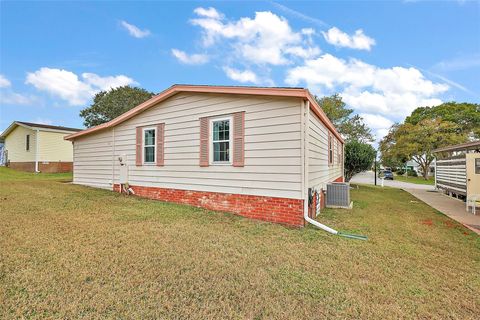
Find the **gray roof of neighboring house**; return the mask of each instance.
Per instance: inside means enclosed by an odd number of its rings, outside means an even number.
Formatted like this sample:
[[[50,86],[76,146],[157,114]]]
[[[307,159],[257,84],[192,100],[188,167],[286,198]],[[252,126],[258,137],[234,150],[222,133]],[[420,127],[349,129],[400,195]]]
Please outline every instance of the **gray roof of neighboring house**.
[[[83,129],[67,127],[62,126],[58,126],[43,124],[29,122],[19,121],[14,121],[0,136],[0,140],[4,139],[16,126],[20,126],[27,127],[32,129],[37,128],[50,130],[55,131],[59,131],[72,132],[70,133],[82,131]]]

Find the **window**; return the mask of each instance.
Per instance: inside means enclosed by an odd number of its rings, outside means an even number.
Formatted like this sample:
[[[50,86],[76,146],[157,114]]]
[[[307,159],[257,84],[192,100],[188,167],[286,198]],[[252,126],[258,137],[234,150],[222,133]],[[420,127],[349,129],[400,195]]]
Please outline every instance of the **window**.
[[[230,151],[232,143],[231,142],[231,134],[230,130],[231,126],[231,118],[223,118],[221,119],[214,119],[211,121],[212,135],[212,158],[213,163],[230,163],[231,161]]]
[[[30,135],[26,135],[26,146],[25,144],[26,151],[29,151],[30,149]]]
[[[144,135],[143,144],[144,158],[143,160],[144,164],[154,164],[155,162],[156,140],[156,129],[154,128],[145,128],[143,131],[143,137]]]
[[[475,161],[475,174],[480,174],[480,158],[476,158]]]

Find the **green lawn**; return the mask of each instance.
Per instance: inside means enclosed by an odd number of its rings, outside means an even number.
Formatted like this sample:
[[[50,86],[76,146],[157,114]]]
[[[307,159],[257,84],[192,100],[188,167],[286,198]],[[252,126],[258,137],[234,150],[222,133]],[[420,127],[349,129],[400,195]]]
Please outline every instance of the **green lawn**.
[[[29,180],[27,181],[36,180],[50,180],[61,181],[65,182],[72,181],[72,173],[32,173],[14,170],[1,166],[0,167],[0,181],[8,180],[9,181],[13,180],[20,181]]]
[[[422,177],[408,177],[395,175],[394,179],[398,181],[408,182],[411,183],[418,184],[431,185],[435,185],[435,181],[434,177],[430,177],[428,178],[430,179],[426,180]]]
[[[0,179],[0,319],[78,319],[134,319],[317,319],[321,318],[362,319],[475,319],[480,313],[480,237],[400,190],[363,185],[352,191],[354,210],[325,210],[320,217],[321,221],[340,230],[368,235],[369,241],[353,240],[334,236],[311,227],[296,229],[244,219],[233,215],[120,195],[109,191],[56,182],[54,176],[27,180],[3,169]]]

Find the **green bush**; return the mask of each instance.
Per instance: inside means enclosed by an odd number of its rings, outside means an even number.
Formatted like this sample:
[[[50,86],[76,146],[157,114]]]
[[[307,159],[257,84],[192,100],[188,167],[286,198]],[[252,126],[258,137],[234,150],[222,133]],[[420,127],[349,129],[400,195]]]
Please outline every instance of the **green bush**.
[[[408,170],[407,174],[408,176],[417,177],[418,175],[416,171],[412,170]]]
[[[416,171],[411,169],[408,169],[407,175],[413,177],[417,177],[418,175]],[[396,172],[397,175],[405,175],[405,169],[398,169]]]

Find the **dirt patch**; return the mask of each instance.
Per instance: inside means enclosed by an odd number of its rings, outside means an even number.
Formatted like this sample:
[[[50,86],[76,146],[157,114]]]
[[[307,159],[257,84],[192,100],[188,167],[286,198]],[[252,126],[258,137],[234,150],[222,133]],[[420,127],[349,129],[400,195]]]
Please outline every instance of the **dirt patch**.
[[[426,220],[423,220],[422,219],[421,224],[429,226],[432,226],[433,225],[433,221],[430,219]]]
[[[444,225],[448,228],[455,228],[456,225],[451,221],[444,221]]]

